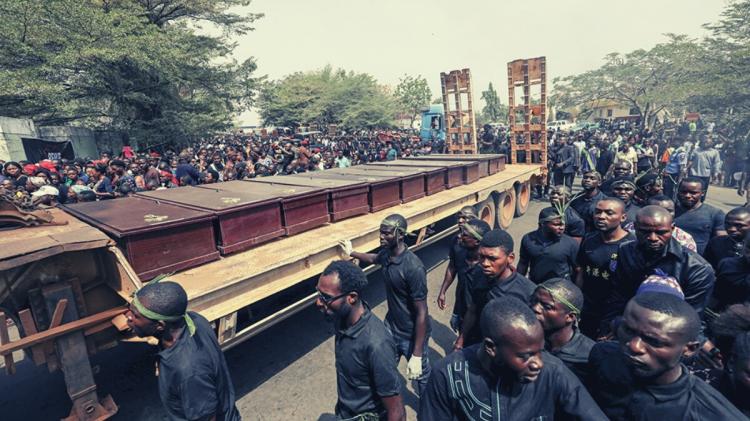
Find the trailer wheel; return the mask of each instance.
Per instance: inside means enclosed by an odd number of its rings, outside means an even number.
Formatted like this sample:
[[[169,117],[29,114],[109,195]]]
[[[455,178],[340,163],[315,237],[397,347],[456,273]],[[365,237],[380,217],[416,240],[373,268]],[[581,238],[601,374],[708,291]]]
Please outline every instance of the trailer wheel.
[[[528,209],[531,197],[531,192],[530,181],[518,183],[515,187],[516,196],[515,217],[519,217],[524,215]]]
[[[516,209],[516,198],[515,189],[511,188],[505,192],[500,194],[498,198],[497,215],[497,225],[503,229],[507,229],[511,225]]]
[[[496,205],[494,200],[491,196],[484,201],[476,205],[477,214],[480,219],[488,223],[489,227],[494,227],[496,223]]]

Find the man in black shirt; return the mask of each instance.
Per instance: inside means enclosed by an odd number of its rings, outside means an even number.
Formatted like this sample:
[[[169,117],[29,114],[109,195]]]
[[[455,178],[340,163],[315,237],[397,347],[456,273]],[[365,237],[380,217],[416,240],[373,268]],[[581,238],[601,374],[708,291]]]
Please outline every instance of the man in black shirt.
[[[601,179],[601,175],[596,171],[588,171],[583,174],[582,179],[582,185],[583,191],[574,198],[570,203],[570,207],[574,209],[581,217],[584,220],[586,231],[591,232],[595,230],[593,218],[595,205],[598,201],[607,197],[600,189]]]
[[[701,198],[704,193],[704,189],[701,180],[695,177],[686,177],[680,183],[678,189],[678,206],[676,210],[676,217],[674,221],[675,225],[692,235],[696,243],[698,253],[702,255],[710,239],[716,236],[722,236],[727,234],[724,228],[724,212],[708,204],[701,202]]]
[[[640,209],[640,207],[634,203],[635,185],[630,177],[623,177],[625,178],[616,179],[612,184],[612,188],[613,196],[619,198],[625,205],[625,209],[626,219],[622,224],[625,229],[632,232],[634,229],[633,227],[636,215]]]
[[[459,231],[449,249],[449,259],[444,276],[443,283],[441,287],[441,291],[438,296],[437,303],[440,310],[445,310],[445,294],[447,290],[453,282],[457,275],[456,268],[457,256],[464,253],[464,247],[461,241],[461,228],[468,220],[477,218],[476,212],[473,206],[464,206],[457,214],[457,226]],[[463,295],[463,289],[457,287],[455,295],[454,310],[450,322],[452,329],[456,332],[460,326],[460,317],[464,312],[460,307]],[[459,279],[459,286],[461,281]]]
[[[635,240],[635,236],[622,228],[621,224],[626,218],[624,211],[625,207],[621,200],[614,198],[607,198],[597,202],[594,213],[594,226],[597,231],[587,236],[580,246],[576,261],[579,269],[576,282],[582,290],[584,297],[584,303],[581,316],[580,329],[583,334],[593,339],[599,338],[600,326],[606,307],[606,302],[612,292],[613,287],[614,267],[617,259],[619,246],[626,242]]]
[[[457,249],[452,249],[449,258],[449,262],[448,266],[453,268],[446,269],[446,276],[441,287],[437,300],[438,306],[442,311],[445,307],[445,299],[446,291],[450,286],[455,276],[458,276],[458,284],[456,288],[455,300],[451,322],[451,326],[455,332],[459,331],[462,318],[466,310],[466,294],[467,274],[479,262],[479,245],[484,235],[490,230],[490,226],[486,222],[477,219],[473,219],[461,225],[460,231],[460,235],[459,239],[461,247]]]
[[[369,264],[377,263],[381,265],[385,283],[388,309],[385,319],[386,326],[393,334],[398,352],[398,358],[404,356],[407,360],[407,379],[417,381],[420,395],[426,386],[430,371],[427,343],[430,335],[430,321],[426,302],[427,294],[427,286],[426,271],[420,259],[405,245],[404,240],[407,230],[407,220],[399,214],[388,215],[380,224],[380,253],[362,253],[353,251],[350,242],[343,242],[344,249],[349,255]]]
[[[126,314],[128,326],[140,337],[154,337],[158,339],[160,351],[158,355],[157,372],[160,398],[170,418],[178,420],[203,420],[232,421],[241,420],[235,404],[235,394],[227,366],[213,329],[204,317],[194,312],[187,312],[187,294],[181,286],[174,282],[157,280],[147,284],[136,292]]]
[[[559,358],[583,383],[587,376],[587,367],[589,353],[594,344],[593,340],[585,336],[578,331],[577,324],[584,301],[583,295],[580,289],[570,281],[559,278],[553,278],[539,285],[532,296],[530,305],[545,332],[545,349],[552,355]]]
[[[613,195],[612,187],[614,182],[621,179],[626,178],[632,179],[632,164],[628,161],[621,160],[616,162],[612,168],[612,172],[602,184],[601,189],[603,193],[609,196]]]
[[[620,246],[616,262],[613,292],[607,304],[607,314],[604,322],[609,322],[622,313],[628,300],[633,297],[641,283],[651,275],[670,276],[675,278],[684,292],[685,299],[701,316],[714,286],[715,276],[713,269],[701,256],[682,247],[672,236],[672,217],[668,211],[658,206],[650,205],[639,210],[635,225],[637,241],[624,243]]]
[[[544,333],[534,314],[523,301],[512,297],[503,297],[490,301],[481,314],[482,342],[449,355],[438,364],[420,404],[418,421],[469,420],[499,420],[517,421],[556,419],[560,416],[583,420],[607,420],[580,381],[558,359],[544,352]]]
[[[743,245],[742,255],[737,257],[729,257],[722,260],[718,266],[716,284],[712,299],[711,308],[716,311],[720,311],[730,305],[742,303],[750,301],[750,232],[745,237]]]
[[[566,234],[578,242],[580,242],[585,234],[585,223],[576,210],[569,206],[570,192],[566,186],[554,186],[550,191],[549,195],[550,199],[550,204],[555,208],[559,210],[564,210],[565,234]]]
[[[338,399],[335,412],[340,419],[365,419],[406,420],[405,411],[400,391],[401,384],[397,366],[396,344],[382,321],[372,314],[368,306],[362,300],[359,294],[367,284],[367,279],[364,273],[359,267],[348,261],[333,261],[323,272],[319,279],[316,287],[318,294],[316,305],[329,321],[333,322],[336,328],[335,347]]]
[[[520,258],[517,271],[522,275],[530,274],[529,278],[535,283],[540,283],[548,279],[555,278],[573,279],[573,272],[575,268],[575,261],[578,250],[578,243],[573,239],[564,233],[565,227],[565,220],[556,208],[548,207],[539,212],[539,228],[523,236],[520,249]]]
[[[610,420],[740,420],[745,417],[716,390],[701,380],[693,376],[681,362],[682,358],[694,354],[699,348],[698,337],[701,323],[697,313],[691,306],[675,295],[658,292],[644,292],[638,294],[628,303],[617,333],[619,344],[612,342],[601,342],[596,344],[590,353],[591,379],[588,388]]]
[[[743,240],[745,236],[750,230],[750,209],[743,207],[739,207],[733,209],[726,214],[724,221],[724,225],[727,235],[714,237],[709,241],[703,256],[716,270],[721,260],[728,257],[735,257],[742,256],[743,252]]]
[[[561,138],[560,146],[555,155],[555,163],[553,164],[554,182],[555,185],[564,185],[572,190],[573,180],[575,176],[575,168],[577,153],[577,149],[572,143],[572,138],[569,139]]]
[[[513,251],[514,246],[512,237],[504,230],[492,230],[484,235],[479,247],[479,263],[467,275],[467,308],[463,318],[462,328],[453,348],[458,349],[478,342],[481,338],[478,323],[479,317],[485,305],[494,298],[506,296],[513,296],[527,303],[536,286],[522,275],[512,269],[512,264],[515,257]]]

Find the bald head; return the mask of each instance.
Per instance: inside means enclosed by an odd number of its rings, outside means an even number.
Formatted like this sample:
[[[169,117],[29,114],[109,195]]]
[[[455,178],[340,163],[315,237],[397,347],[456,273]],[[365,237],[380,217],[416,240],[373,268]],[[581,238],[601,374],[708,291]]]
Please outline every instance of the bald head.
[[[648,205],[639,210],[637,214],[636,221],[638,223],[644,223],[646,219],[651,220],[651,223],[655,223],[661,225],[665,224],[670,225],[672,224],[673,220],[672,216],[669,211],[662,207],[654,205]]]
[[[534,313],[528,305],[515,297],[501,297],[490,301],[483,310],[480,317],[480,328],[483,336],[491,339],[497,343],[500,343],[504,337],[512,332],[526,332],[532,335],[542,331],[541,327]]]

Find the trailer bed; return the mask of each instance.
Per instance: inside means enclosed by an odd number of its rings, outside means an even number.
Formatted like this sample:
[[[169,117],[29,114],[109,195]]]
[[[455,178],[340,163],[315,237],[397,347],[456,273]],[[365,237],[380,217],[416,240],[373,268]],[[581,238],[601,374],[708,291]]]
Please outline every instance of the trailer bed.
[[[193,268],[174,274],[171,279],[181,284],[187,292],[189,300],[189,308],[200,313],[211,321],[226,317],[243,308],[295,285],[302,280],[318,275],[332,260],[339,259],[338,240],[350,239],[356,250],[373,250],[379,246],[378,232],[380,223],[384,217],[392,213],[399,213],[408,220],[410,230],[415,231],[454,214],[464,205],[473,205],[486,199],[494,192],[503,192],[513,188],[515,183],[527,181],[541,174],[543,168],[538,165],[506,165],[505,171],[481,179],[471,184],[460,186],[408,203],[395,206],[373,213],[330,224],[287,238],[282,239]]]

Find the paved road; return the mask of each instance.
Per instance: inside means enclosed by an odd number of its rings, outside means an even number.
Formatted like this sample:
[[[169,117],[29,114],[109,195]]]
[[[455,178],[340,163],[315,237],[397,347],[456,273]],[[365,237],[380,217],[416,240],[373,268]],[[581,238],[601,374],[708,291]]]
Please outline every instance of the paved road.
[[[227,352],[226,356],[236,389],[239,408],[245,420],[334,420],[332,414],[336,399],[332,328],[314,308],[309,308]],[[160,405],[153,370],[152,350],[142,345],[124,344],[94,360],[100,392],[111,393],[121,409],[115,420],[158,420],[167,419]],[[61,373],[48,374],[45,368],[37,368],[27,361],[18,365],[20,375],[10,377],[0,373],[0,412],[2,420],[50,420],[65,417],[69,408]],[[418,253],[428,269],[429,295],[429,308],[433,321],[433,334],[429,346],[430,357],[434,364],[449,351],[455,336],[448,326],[450,311],[439,311],[435,302],[446,264],[447,250],[446,241],[425,249]],[[363,296],[381,319],[387,311],[381,277],[374,273]],[[545,203],[533,201],[526,216],[515,220],[509,231],[518,243],[522,235],[536,228],[536,216]],[[745,202],[733,190],[711,187],[708,202],[726,211]],[[408,418],[415,419],[416,398],[410,389],[405,395]],[[402,359],[399,369],[404,374],[406,366]]]

